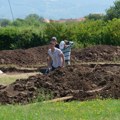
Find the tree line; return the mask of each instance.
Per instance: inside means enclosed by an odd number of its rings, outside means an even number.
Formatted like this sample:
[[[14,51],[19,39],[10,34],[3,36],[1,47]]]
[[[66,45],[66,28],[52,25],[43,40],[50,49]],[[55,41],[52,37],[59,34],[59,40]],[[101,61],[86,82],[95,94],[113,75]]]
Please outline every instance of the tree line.
[[[48,44],[50,39],[53,35],[57,37],[59,42],[64,39],[66,39],[71,40],[75,42],[75,47],[85,47],[91,45],[105,44],[106,45],[120,45],[120,0],[118,0],[113,4],[115,5],[111,7],[106,11],[106,15],[101,15],[91,14],[87,16],[86,15],[86,20],[81,22],[75,22],[55,23],[57,22],[49,23],[45,23],[43,18],[35,14],[31,14],[29,15],[24,19],[17,19],[14,21],[9,21],[5,20],[4,22],[0,22],[1,27],[0,28],[0,50],[9,49],[27,48]]]

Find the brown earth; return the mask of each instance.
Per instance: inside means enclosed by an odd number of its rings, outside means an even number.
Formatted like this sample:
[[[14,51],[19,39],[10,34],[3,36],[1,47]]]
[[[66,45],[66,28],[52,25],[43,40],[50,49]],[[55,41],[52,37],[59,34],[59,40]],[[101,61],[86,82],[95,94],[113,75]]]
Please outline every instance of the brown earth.
[[[9,64],[21,66],[30,67],[32,65],[39,65],[37,64],[42,65],[45,63],[46,63],[46,59],[47,55],[48,46],[38,46],[40,47],[36,47],[28,49],[22,50],[24,49],[10,50],[6,50],[0,51],[0,64]]]
[[[36,47],[24,50],[23,49],[13,50],[6,50],[0,51],[0,64],[10,64],[22,66],[29,67],[33,65],[40,66],[47,63],[46,62],[46,61],[48,46],[38,46],[40,47]],[[106,46],[98,45],[100,46],[95,46],[83,49],[73,49],[72,52],[72,56],[71,58],[73,63],[80,61],[83,62],[104,61],[120,61],[120,47],[114,46],[110,46],[104,45]]]
[[[36,98],[37,98],[38,94],[41,95],[40,93],[40,89],[44,89],[46,92],[44,93],[48,93],[48,92],[53,94],[53,98],[56,98],[68,96],[72,95],[73,96],[73,100],[88,100],[98,98],[102,99],[105,98],[112,98],[119,99],[120,97],[120,66],[112,65],[107,66],[105,65],[99,65],[95,67],[91,66],[77,65],[72,65],[65,68],[60,68],[52,72],[47,75],[41,75],[39,74],[35,76],[32,76],[27,79],[20,79],[13,83],[7,86],[0,86],[0,103],[4,104],[8,103],[9,104],[20,103],[24,104],[28,103]]]
[[[86,48],[79,50],[73,50],[72,53],[72,58],[77,61],[77,60],[87,62],[94,62],[92,61],[98,62],[113,61],[120,61],[120,46],[115,46],[101,45],[97,45],[99,46],[94,46]]]
[[[58,69],[52,72],[47,75],[43,75],[39,74],[35,76],[32,76],[27,79],[19,79],[15,82],[7,86],[0,85],[0,103],[4,104],[8,103],[9,104],[20,103],[25,104],[30,102],[37,98],[39,96],[37,95],[42,96],[40,90],[43,89],[47,95],[48,92],[53,94],[53,98],[63,97],[71,95],[73,96],[73,100],[86,100],[98,98],[112,98],[119,99],[120,97],[120,65],[118,64],[112,64],[114,65],[109,64],[99,65],[100,64],[94,65],[95,64],[87,65],[78,65],[79,61],[82,62],[91,62],[96,61],[94,62],[103,61],[120,61],[120,47],[110,46],[92,46],[94,47],[87,48],[80,50],[73,50],[72,53],[72,62],[75,64],[70,66],[63,68]],[[37,47],[25,50],[13,50],[7,51],[9,50],[0,51],[0,64],[15,64],[21,66],[29,67],[31,65],[42,65],[46,62],[47,52],[48,46],[44,46],[40,47]]]

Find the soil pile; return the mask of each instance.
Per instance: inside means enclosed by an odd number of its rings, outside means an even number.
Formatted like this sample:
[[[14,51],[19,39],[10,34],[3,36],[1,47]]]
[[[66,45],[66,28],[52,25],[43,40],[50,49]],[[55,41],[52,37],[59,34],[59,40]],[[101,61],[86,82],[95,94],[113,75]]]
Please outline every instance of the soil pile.
[[[23,49],[13,50],[6,50],[0,51],[0,64],[14,64],[16,65],[29,67],[33,65],[41,65],[46,64],[47,56],[48,46],[38,46],[40,47],[36,47],[24,50]],[[100,45],[98,46],[93,46],[88,48],[82,49],[74,49],[72,50],[72,54],[71,59],[72,57],[72,62],[81,61],[85,62],[102,61],[120,61],[120,47],[114,46],[110,46],[104,45],[106,46]]]
[[[39,74],[35,76],[32,76],[27,79],[21,79],[7,86],[0,86],[0,103],[4,104],[8,103],[11,104],[16,103],[20,103],[24,104],[28,103],[34,99],[39,95],[40,95],[40,89],[44,89],[46,91],[52,92],[52,93],[54,97],[53,98],[63,97],[67,96],[72,95],[74,100],[87,100],[97,98],[112,98],[119,99],[120,97],[120,66],[113,66],[115,65],[107,66],[103,65],[102,67],[101,65],[95,66],[87,66],[73,65],[65,68],[60,68],[46,75],[41,75]]]
[[[46,63],[48,46],[38,46],[40,47],[29,48],[31,49],[27,49],[23,50],[25,49],[10,50],[6,50],[0,51],[0,64],[13,64],[21,66],[26,66],[27,68],[27,64],[29,66],[31,65],[42,64]]]
[[[120,61],[120,46],[115,46],[101,45],[97,45],[99,46],[94,46],[79,50],[74,51],[73,49],[72,56],[73,61],[76,60],[78,60],[86,62],[91,62],[95,61],[96,62],[101,61],[99,62],[112,61]]]

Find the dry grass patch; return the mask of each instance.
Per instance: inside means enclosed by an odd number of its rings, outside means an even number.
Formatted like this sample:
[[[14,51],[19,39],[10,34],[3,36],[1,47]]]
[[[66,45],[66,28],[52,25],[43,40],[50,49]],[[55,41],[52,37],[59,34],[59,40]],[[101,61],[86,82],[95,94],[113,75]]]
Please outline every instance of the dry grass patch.
[[[14,73],[10,74],[0,74],[0,84],[7,85],[15,81],[16,81],[16,79],[28,78],[30,76],[38,74],[38,72],[34,72],[32,73],[16,73],[12,74]]]

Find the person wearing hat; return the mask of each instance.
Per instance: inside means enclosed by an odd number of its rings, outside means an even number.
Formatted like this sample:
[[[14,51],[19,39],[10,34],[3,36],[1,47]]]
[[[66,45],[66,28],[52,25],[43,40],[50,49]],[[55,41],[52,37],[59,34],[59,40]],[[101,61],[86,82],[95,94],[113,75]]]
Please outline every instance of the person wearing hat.
[[[57,38],[56,37],[52,37],[51,39],[52,40],[50,41],[55,43],[55,47],[59,49],[59,45],[57,41]],[[49,60],[49,55],[47,58],[47,64]],[[51,63],[52,65],[52,60]]]
[[[52,37],[51,40],[52,41],[56,42],[55,43],[55,47],[59,49],[59,45],[57,41],[57,38],[56,37]]]
[[[51,40],[49,45],[50,49],[48,51],[48,57],[49,57],[48,61],[47,65],[48,63],[48,69],[51,69],[51,71],[55,70],[55,69],[60,67],[64,67],[64,56],[61,50],[55,47],[56,44],[55,43],[53,40]]]
[[[70,59],[71,53],[71,49],[74,43],[72,41],[64,40],[65,41],[61,41],[59,46],[64,55],[65,62],[65,66],[70,65]]]

